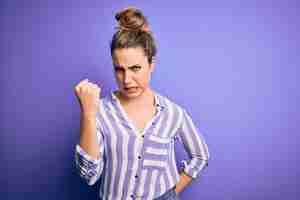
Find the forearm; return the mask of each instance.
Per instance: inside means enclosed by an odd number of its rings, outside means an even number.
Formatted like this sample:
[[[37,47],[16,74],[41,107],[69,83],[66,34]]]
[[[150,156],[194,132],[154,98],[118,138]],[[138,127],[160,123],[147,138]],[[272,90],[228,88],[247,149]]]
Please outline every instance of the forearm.
[[[80,127],[80,147],[90,156],[95,159],[99,159],[99,145],[97,141],[96,128],[96,115],[92,114],[87,114],[83,112],[81,112]]]
[[[192,180],[192,177],[191,177],[184,172],[182,171],[180,174],[180,179],[178,183],[177,182],[176,187],[175,189],[176,193],[181,193],[179,192],[183,191],[184,188],[189,185],[189,184]]]

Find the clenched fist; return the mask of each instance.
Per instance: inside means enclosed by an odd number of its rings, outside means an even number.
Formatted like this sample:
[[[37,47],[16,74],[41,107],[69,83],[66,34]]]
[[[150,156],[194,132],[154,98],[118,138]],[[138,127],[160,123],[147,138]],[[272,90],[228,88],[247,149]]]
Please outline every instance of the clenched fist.
[[[88,81],[88,79],[85,79],[81,81],[75,86],[75,93],[78,99],[80,104],[81,110],[84,114],[91,115],[96,115],[99,109],[100,97],[101,88],[97,85]]]

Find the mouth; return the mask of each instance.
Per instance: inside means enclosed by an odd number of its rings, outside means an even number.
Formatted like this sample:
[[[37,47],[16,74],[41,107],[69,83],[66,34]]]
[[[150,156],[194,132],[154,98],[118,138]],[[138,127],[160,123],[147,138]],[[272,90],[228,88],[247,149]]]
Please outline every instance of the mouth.
[[[123,89],[127,92],[135,92],[137,89],[137,87],[126,87]]]

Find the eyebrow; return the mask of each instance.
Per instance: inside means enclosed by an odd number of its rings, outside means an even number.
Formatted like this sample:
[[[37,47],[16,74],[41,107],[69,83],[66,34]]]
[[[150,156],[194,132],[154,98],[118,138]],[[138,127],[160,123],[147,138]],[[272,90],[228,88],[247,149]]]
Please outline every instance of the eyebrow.
[[[129,69],[131,69],[135,67],[140,67],[141,69],[141,65],[137,64],[134,65],[126,67]],[[114,68],[119,68],[123,69],[125,68],[119,65],[115,65]]]
[[[137,64],[136,65],[130,66],[127,68],[131,69],[135,67],[140,67],[141,69],[141,65]]]

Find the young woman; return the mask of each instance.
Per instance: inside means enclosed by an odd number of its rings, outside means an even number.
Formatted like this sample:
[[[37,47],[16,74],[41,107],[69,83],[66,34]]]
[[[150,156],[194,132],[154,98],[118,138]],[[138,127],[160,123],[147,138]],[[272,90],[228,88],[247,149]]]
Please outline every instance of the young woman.
[[[100,87],[86,80],[82,80],[74,89],[81,106],[81,118],[80,141],[76,147],[75,156],[76,165],[80,176],[91,186],[100,178],[101,184],[99,195],[102,200],[120,200],[135,199],[150,200],[155,199],[164,200],[179,199],[179,193],[207,166],[209,155],[207,147],[200,133],[185,110],[181,107],[153,90],[149,83],[155,65],[156,46],[153,36],[150,31],[148,22],[140,10],[133,8],[126,8],[115,15],[119,25],[118,29],[113,36],[111,44],[111,53],[113,61],[115,77],[118,85],[118,90],[105,97],[100,99]],[[174,143],[177,137],[181,140],[191,160],[184,161],[182,169],[178,172],[175,159]]]

